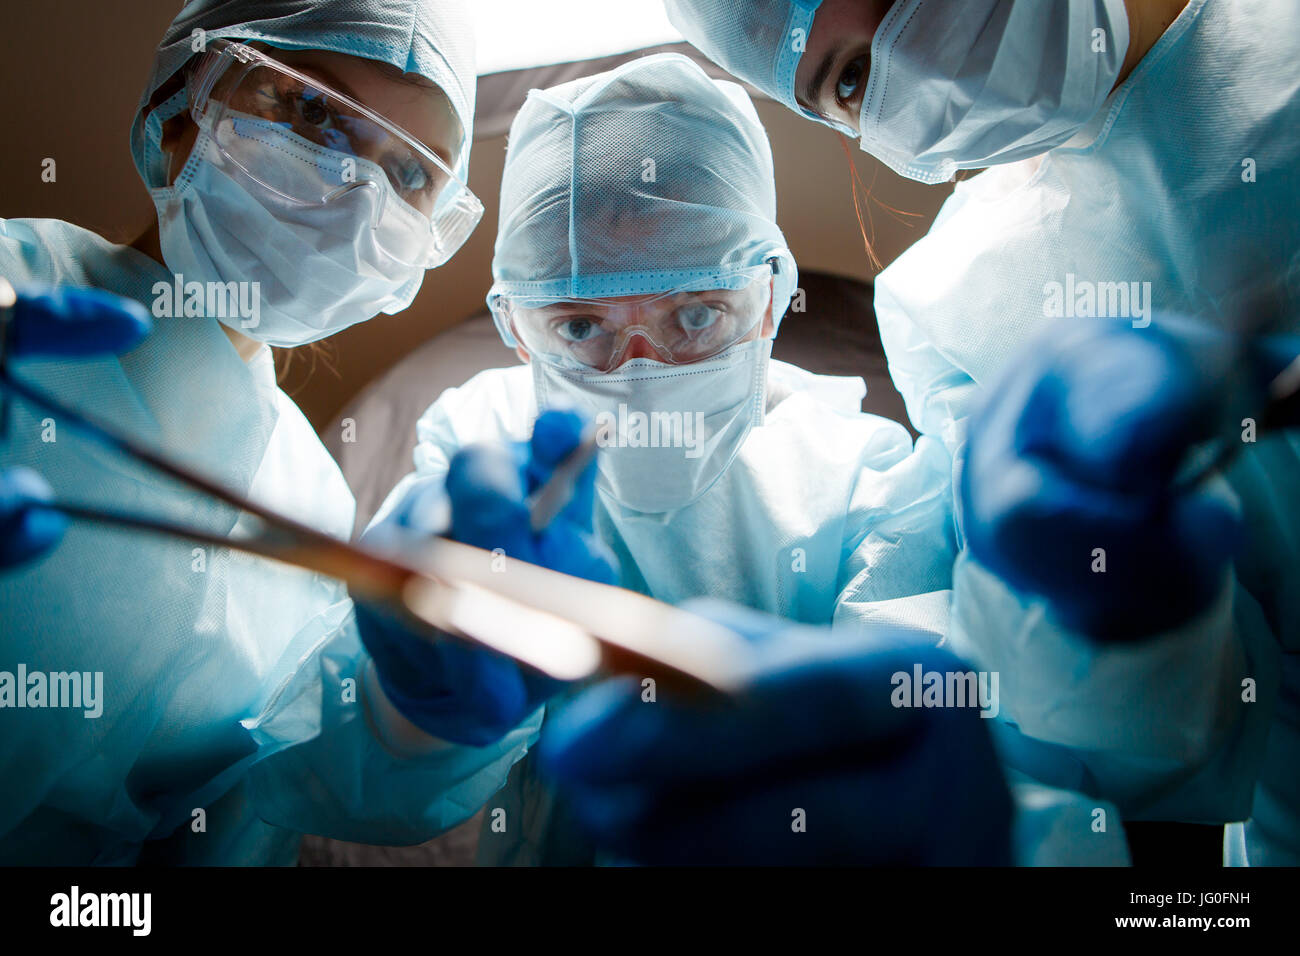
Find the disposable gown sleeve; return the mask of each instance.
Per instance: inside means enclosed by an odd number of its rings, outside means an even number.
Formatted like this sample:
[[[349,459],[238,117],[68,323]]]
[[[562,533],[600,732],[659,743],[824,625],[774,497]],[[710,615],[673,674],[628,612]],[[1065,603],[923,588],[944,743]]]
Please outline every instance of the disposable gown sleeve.
[[[312,654],[274,701],[269,714],[252,729],[273,755],[256,764],[251,777],[260,814],[269,822],[341,839],[384,844],[407,844],[424,841],[470,817],[504,784],[510,770],[537,739],[545,709],[540,708],[497,743],[480,748],[437,742],[420,753],[406,752],[393,742],[375,682],[366,679],[369,659],[362,646],[350,602],[345,602],[336,633]],[[380,523],[417,484],[444,481],[450,460],[463,444],[492,437],[490,426],[468,439],[457,432],[457,423],[465,424],[462,405],[482,406],[472,388],[449,389],[424,414],[417,425],[416,468],[394,487],[370,524]],[[305,742],[286,747],[283,740],[304,739],[311,730],[297,725],[312,720],[315,712],[320,714],[320,733]]]
[[[311,693],[310,678],[318,675],[321,734],[306,742],[283,750],[254,767],[253,782],[261,814],[270,822],[346,840],[385,844],[407,844],[424,841],[470,817],[504,784],[510,771],[537,739],[544,714],[542,707],[498,742],[482,749],[438,742],[432,750],[414,755],[387,747],[376,737],[376,719],[384,724],[383,707],[372,699],[378,690],[365,678],[368,663],[349,604],[336,634],[301,668],[305,689]],[[449,389],[421,418],[417,426],[416,468],[394,487],[370,524],[381,522],[418,483],[444,481],[450,461],[461,446],[479,438],[463,440],[456,430],[457,408],[472,397],[463,395],[464,389]],[[290,685],[275,703],[276,714],[256,730],[271,747],[282,734],[294,735],[297,689]],[[363,705],[344,703],[350,694]]]
[[[257,812],[267,823],[350,841],[397,845],[423,842],[470,817],[503,785],[512,765],[524,756],[541,726],[541,709],[495,744],[477,749],[433,740],[422,752],[406,752],[381,743],[379,725],[383,720],[372,682],[366,679],[369,660],[362,647],[350,602],[345,600],[330,610],[342,619],[332,636],[311,652],[271,703],[266,714],[249,724],[255,739],[270,755],[256,762],[249,777]]]
[[[942,443],[924,434],[911,451],[907,435],[900,433],[868,455],[851,512],[858,516],[846,569],[851,579],[842,592],[835,619],[837,628],[857,627],[868,640],[882,629],[920,631],[937,644],[948,644],[954,561],[957,554],[951,486],[951,459]],[[1014,805],[1012,849],[1016,865],[1127,865],[1130,857],[1117,809],[1105,800],[1061,787],[1048,786],[1008,767],[1008,781]],[[1007,734],[995,731],[999,747]]]
[[[875,299],[876,315],[892,381],[903,398],[909,418],[919,432],[942,442],[951,457],[955,458],[964,435],[962,427],[976,392],[977,385],[967,371],[950,360],[918,325],[911,320],[908,310],[896,299],[887,269],[877,281]]]
[[[854,629],[865,635],[902,630],[920,635],[938,645],[944,642],[948,627],[953,562],[956,555],[953,520],[950,459],[941,442],[923,435],[913,448],[905,430],[891,423],[890,429],[868,444],[850,505],[841,578],[842,586],[833,618],[836,629]]]
[[[1215,823],[1244,819],[1250,814],[1252,789],[1262,761],[1277,674],[1276,650],[1258,605],[1230,574],[1206,613],[1183,627],[1128,645],[1098,645],[1055,624],[1043,602],[1019,597],[966,553],[955,566],[951,643],[956,652],[1001,675],[1003,754],[1011,764],[1043,783],[1107,797],[1126,818]]]
[[[1250,814],[1251,792],[1262,758],[1277,671],[1276,645],[1259,604],[1233,575],[1227,575],[1219,595],[1203,615],[1178,629],[1127,647],[1100,647],[1054,623],[1044,602],[1018,596],[965,552],[960,513],[955,513],[959,555],[952,572],[950,646],[958,654],[1001,674],[1004,758],[1036,780],[1066,790],[1106,796],[1126,818],[1216,822],[1243,819]],[[876,309],[892,377],[922,435],[940,440],[954,461],[952,475],[961,474],[968,414],[978,387],[972,377],[932,343],[886,274],[877,282]],[[1247,680],[1254,694],[1242,693]]]

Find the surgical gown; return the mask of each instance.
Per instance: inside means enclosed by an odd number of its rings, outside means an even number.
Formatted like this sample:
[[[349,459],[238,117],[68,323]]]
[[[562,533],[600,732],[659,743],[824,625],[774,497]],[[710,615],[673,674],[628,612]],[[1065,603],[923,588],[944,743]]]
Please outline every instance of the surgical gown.
[[[985,171],[957,187],[931,231],[884,271],[876,283],[876,308],[892,375],[919,430],[944,441],[961,468],[965,424],[974,397],[1046,322],[1093,321],[1088,312],[1142,327],[1154,308],[1192,313],[1224,325],[1250,318],[1242,308],[1260,284],[1285,296],[1290,331],[1300,322],[1300,13],[1291,0],[1193,0],[1084,130],[1043,157]],[[1219,491],[1241,500],[1249,543],[1208,613],[1193,625],[1137,648],[1098,649],[1050,625],[1039,602],[1019,598],[963,552],[954,569],[953,649],[1002,673],[1004,751],[1011,764],[1044,781],[1114,799],[1127,818],[1214,823],[1254,818],[1247,828],[1251,862],[1300,863],[1300,544],[1300,440],[1293,432],[1265,437],[1238,456]]]
[[[372,843],[422,842],[471,815],[501,784],[536,732],[541,713],[494,746],[480,749],[444,744],[403,751],[400,736],[385,732],[385,709],[370,705],[363,673],[367,664],[345,588],[332,579],[221,549],[75,523],[60,547],[44,561],[0,577],[0,672],[102,674],[102,715],[87,716],[85,708],[29,706],[42,698],[29,689],[21,709],[12,697],[0,710],[0,863],[71,864],[193,863],[292,864],[301,831]],[[350,534],[355,504],[343,477],[302,414],[277,386],[268,348],[243,363],[214,318],[160,317],[143,345],[120,357],[83,363],[25,362],[17,371],[49,392],[201,468],[242,494],[342,539]],[[172,517],[234,536],[245,532],[245,519],[77,436],[67,423],[17,403],[0,461],[38,469],[63,499]],[[152,306],[155,284],[174,281],[166,269],[139,253],[59,220],[0,220],[0,274],[14,281],[97,286]]]

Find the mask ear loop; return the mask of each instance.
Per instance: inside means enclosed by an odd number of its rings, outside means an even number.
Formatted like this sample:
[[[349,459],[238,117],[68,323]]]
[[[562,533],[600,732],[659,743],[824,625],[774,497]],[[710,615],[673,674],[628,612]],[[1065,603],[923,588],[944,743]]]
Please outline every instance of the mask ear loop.
[[[162,146],[164,124],[185,111],[188,98],[186,86],[183,81],[181,87],[157,105],[151,108],[144,120],[144,140],[146,180],[151,189],[167,185],[168,153],[163,151]]]
[[[242,81],[243,76],[255,66],[255,62],[239,59],[215,48],[193,58],[183,67],[184,89],[187,95],[187,105],[194,122],[201,127],[211,102],[211,94],[217,83],[237,63],[243,66],[243,71],[236,80],[235,85]],[[220,103],[223,111],[226,104]]]
[[[168,83],[180,81],[179,88],[156,106],[152,107],[145,119],[146,149],[152,148],[161,167],[156,170],[161,181],[159,187],[167,187],[169,177],[166,170],[169,154],[162,150],[163,128],[166,123],[188,110],[196,125],[203,129],[199,111],[200,105],[206,107],[211,90],[230,65],[230,58],[210,50],[189,60]]]

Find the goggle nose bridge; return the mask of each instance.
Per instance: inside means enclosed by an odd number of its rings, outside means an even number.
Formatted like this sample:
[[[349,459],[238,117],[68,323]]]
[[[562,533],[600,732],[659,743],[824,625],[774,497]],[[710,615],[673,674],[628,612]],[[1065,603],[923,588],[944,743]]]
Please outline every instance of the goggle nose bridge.
[[[639,324],[634,324],[619,330],[615,349],[605,369],[610,370],[620,365],[635,335],[641,337],[657,355],[669,362],[673,362],[673,357],[669,351],[657,343],[646,326]]]

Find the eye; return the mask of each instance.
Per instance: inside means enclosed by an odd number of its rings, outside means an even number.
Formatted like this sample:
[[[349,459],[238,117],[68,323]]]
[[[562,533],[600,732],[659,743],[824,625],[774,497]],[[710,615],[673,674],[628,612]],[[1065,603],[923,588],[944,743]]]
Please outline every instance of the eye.
[[[329,108],[324,94],[312,89],[306,89],[296,99],[295,103],[298,115],[309,125],[324,128],[331,124],[334,118],[334,112]]]
[[[866,72],[868,57],[864,55],[856,58],[848,63],[840,74],[836,87],[836,100],[842,106],[847,107],[856,96],[866,78]]]
[[[568,342],[579,343],[589,340],[598,332],[599,326],[595,321],[589,318],[571,318],[559,322],[555,327],[559,335]]]
[[[426,191],[432,186],[432,180],[423,164],[413,158],[409,158],[405,161],[395,160],[389,162],[387,171],[390,179],[397,187],[399,192],[406,194]]]
[[[677,316],[682,328],[688,332],[699,332],[709,328],[717,322],[722,313],[717,309],[703,303],[696,303],[684,307],[678,311]]]

